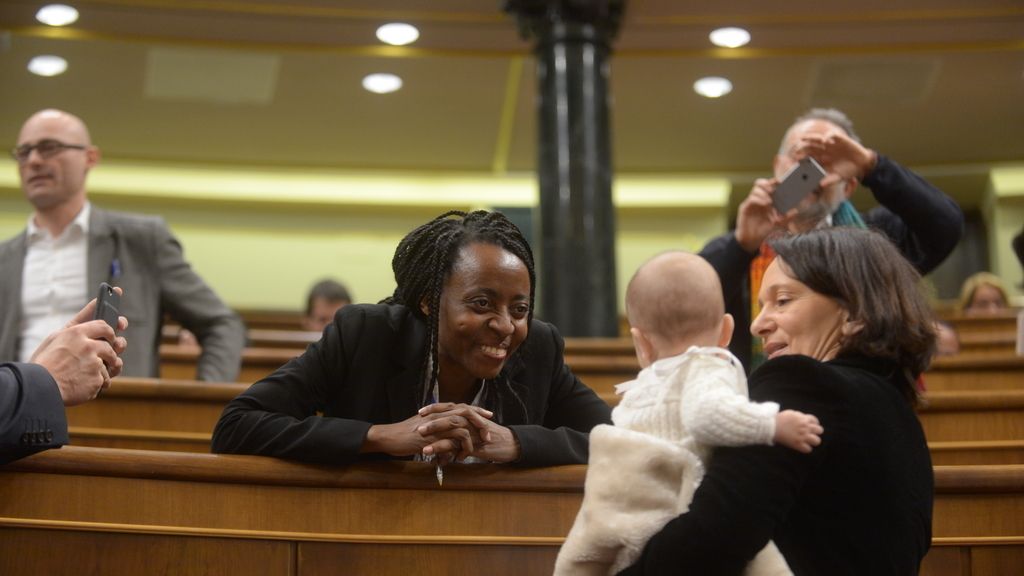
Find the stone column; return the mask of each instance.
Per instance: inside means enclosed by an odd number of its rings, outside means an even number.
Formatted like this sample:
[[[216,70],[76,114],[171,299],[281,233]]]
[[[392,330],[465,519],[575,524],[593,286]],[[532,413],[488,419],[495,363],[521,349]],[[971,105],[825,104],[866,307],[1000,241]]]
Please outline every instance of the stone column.
[[[536,40],[539,124],[538,169],[540,192],[540,247],[534,247],[541,264],[538,272],[541,294],[538,316],[555,324],[564,335],[577,337],[618,336],[615,252],[615,216],[611,193],[612,170],[608,103],[608,87],[610,42],[617,30],[625,0],[508,0],[506,10],[517,15],[521,35]]]

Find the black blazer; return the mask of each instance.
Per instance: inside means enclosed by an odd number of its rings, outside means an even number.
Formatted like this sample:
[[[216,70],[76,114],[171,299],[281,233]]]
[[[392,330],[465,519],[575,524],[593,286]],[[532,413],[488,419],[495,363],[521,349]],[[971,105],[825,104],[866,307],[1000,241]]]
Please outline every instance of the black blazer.
[[[923,431],[912,408],[892,383],[902,375],[895,365],[884,361],[848,357],[822,363],[804,356],[787,356],[767,361],[750,377],[751,400],[778,401],[783,409],[795,409],[818,416],[824,428],[822,444],[807,455],[779,446],[755,446],[717,449],[711,459],[706,476],[696,492],[689,512],[671,521],[649,541],[637,563],[621,574],[720,575],[741,574],[746,563],[772,538],[796,575],[917,575],[920,563],[930,546],[933,494],[933,471]]]
[[[213,433],[213,452],[265,455],[314,462],[341,463],[356,460],[370,425],[399,422],[413,416],[422,405],[418,395],[422,356],[428,338],[427,325],[402,305],[351,305],[340,309],[318,343],[228,403]],[[528,336],[506,367],[511,385],[502,391],[492,409],[498,422],[512,429],[520,442],[522,465],[540,466],[588,462],[588,433],[596,424],[611,423],[609,406],[575,377],[563,361],[564,342],[552,325],[533,319]]]
[[[49,373],[39,364],[5,363],[0,365],[0,465],[45,449],[58,447],[68,442],[67,424],[64,407],[57,384]]]

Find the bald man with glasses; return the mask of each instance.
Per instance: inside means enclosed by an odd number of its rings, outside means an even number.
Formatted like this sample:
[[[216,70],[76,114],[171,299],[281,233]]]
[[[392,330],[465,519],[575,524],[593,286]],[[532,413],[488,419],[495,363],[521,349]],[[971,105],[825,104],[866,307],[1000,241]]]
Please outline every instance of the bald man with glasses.
[[[18,166],[23,193],[34,209],[23,232],[0,245],[0,351],[0,361],[27,361],[46,336],[70,320],[94,295],[101,282],[124,287],[127,297],[122,301],[121,312],[130,321],[125,335],[134,345],[123,355],[125,376],[154,377],[159,375],[159,348],[163,315],[167,313],[196,335],[202,348],[196,378],[210,381],[234,381],[238,375],[245,336],[243,323],[184,261],[182,249],[161,218],[108,211],[92,205],[87,198],[86,181],[88,173],[100,160],[100,150],[93,145],[85,122],[70,113],[51,109],[38,112],[25,121],[11,154]]]

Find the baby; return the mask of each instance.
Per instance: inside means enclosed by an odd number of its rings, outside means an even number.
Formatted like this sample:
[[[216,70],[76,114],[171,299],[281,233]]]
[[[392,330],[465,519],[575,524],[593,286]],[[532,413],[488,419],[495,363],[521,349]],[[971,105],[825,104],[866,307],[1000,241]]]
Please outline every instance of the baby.
[[[791,410],[780,411],[778,403],[756,403],[749,401],[745,374],[739,361],[726,348],[735,327],[731,315],[725,314],[721,287],[715,270],[699,256],[682,252],[668,252],[650,259],[635,273],[626,291],[626,308],[637,358],[642,368],[637,379],[615,386],[622,399],[611,415],[615,426],[599,425],[590,434],[590,455],[582,507],[556,561],[555,574],[614,574],[631,565],[639,556],[648,539],[672,519],[686,511],[703,476],[705,463],[713,447],[775,443],[807,454],[819,443],[823,431],[816,417]],[[792,574],[781,555],[771,542],[749,564],[745,574]]]

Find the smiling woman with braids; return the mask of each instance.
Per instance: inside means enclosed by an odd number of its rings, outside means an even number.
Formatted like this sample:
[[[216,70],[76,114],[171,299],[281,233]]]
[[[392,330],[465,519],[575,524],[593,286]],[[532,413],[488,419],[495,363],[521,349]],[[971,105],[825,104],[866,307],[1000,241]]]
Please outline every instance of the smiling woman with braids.
[[[532,318],[536,280],[532,252],[519,230],[499,212],[448,212],[410,232],[400,243],[392,261],[397,287],[393,295],[377,305],[349,305],[340,310],[317,343],[229,403],[213,433],[214,452],[256,454],[315,462],[342,463],[361,458],[393,458],[431,456],[447,459],[473,458],[538,466],[587,462],[589,429],[600,423],[610,423],[610,408],[575,377],[563,361],[563,341],[553,326]]]

